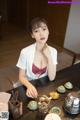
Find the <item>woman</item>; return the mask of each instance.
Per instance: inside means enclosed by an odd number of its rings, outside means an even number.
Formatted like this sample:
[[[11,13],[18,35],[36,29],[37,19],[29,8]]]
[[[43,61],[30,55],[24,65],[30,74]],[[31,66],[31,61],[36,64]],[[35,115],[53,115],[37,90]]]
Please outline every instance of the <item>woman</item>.
[[[29,46],[22,49],[21,51],[17,65],[18,68],[19,66],[19,79],[22,83],[27,89],[26,91],[26,95],[29,97],[36,98],[38,96],[38,92],[36,88],[30,81],[33,80],[40,78],[41,78],[48,75],[50,81],[53,81],[56,75],[56,71],[57,57],[57,53],[56,49],[50,46],[46,43],[48,39],[49,33],[49,31],[46,20],[42,18],[36,18],[32,20],[30,30],[32,38],[35,39],[36,42],[33,44]]]

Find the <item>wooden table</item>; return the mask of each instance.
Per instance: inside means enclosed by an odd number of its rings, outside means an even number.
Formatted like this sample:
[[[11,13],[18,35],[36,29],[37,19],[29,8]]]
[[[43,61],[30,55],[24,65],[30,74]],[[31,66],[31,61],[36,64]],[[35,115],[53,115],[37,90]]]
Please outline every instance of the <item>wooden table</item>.
[[[72,90],[67,90],[66,93],[62,94],[60,94],[60,98],[57,100],[52,100],[51,102],[53,103],[51,103],[54,107],[55,105],[60,107],[62,111],[61,116],[62,120],[80,120],[80,114],[76,115],[77,116],[73,115],[70,115],[66,113],[63,109],[64,100],[67,94],[72,91],[77,90],[79,90],[80,88],[80,65],[79,63],[77,64],[62,70],[58,72],[57,73],[55,81],[51,82],[49,82],[45,85],[38,87],[38,91],[40,95],[44,94],[48,95],[49,93],[50,92],[56,90],[56,88],[60,85],[64,85],[65,82],[70,81],[72,82],[73,86],[74,86]],[[23,114],[18,120],[43,120],[43,119],[40,115],[38,111],[37,109],[37,111],[33,111],[27,110],[27,106],[25,104],[24,106],[25,110]]]

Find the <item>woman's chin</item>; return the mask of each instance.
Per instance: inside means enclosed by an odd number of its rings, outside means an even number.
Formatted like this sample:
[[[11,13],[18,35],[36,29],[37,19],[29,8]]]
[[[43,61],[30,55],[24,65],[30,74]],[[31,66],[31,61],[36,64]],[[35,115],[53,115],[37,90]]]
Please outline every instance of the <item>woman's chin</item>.
[[[40,40],[41,41],[39,42],[44,44],[48,41],[46,40]]]

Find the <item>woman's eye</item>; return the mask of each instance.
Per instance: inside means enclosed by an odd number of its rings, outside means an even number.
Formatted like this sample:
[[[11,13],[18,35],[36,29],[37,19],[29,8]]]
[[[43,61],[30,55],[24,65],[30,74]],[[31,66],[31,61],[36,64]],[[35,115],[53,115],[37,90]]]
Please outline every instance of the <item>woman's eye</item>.
[[[37,30],[33,31],[36,33],[39,31]]]
[[[46,29],[47,28],[43,28],[44,32]]]

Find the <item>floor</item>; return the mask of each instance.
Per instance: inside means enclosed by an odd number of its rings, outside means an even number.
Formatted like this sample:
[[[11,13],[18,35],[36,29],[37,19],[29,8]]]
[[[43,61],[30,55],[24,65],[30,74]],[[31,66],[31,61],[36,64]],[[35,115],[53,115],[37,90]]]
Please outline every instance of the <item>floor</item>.
[[[20,52],[20,50],[28,45],[32,43],[31,37],[30,36],[26,31],[14,25],[8,24],[3,24],[2,27],[1,32],[2,30],[1,34],[0,43],[0,91],[5,91],[12,88],[11,84],[15,83],[18,79],[18,71],[16,67],[15,68]],[[58,71],[67,67],[71,65],[73,57],[72,56],[68,54],[63,50],[58,47],[56,47],[58,51],[58,60],[57,71]],[[4,82],[6,86],[4,88]],[[53,43],[52,44],[53,46]]]
[[[15,26],[16,25],[6,24],[2,26],[2,36],[0,40],[0,69],[3,68],[13,66],[16,64],[20,51],[22,48],[31,43],[30,41],[30,37],[24,30],[20,28]]]

